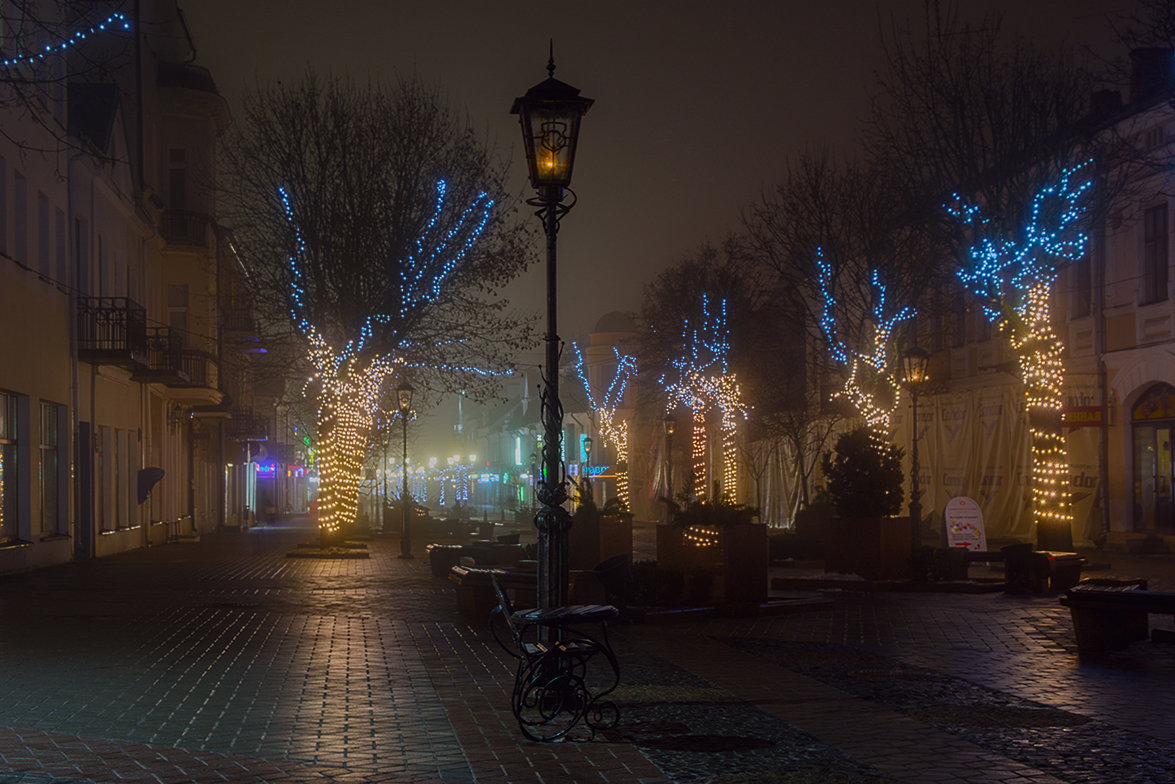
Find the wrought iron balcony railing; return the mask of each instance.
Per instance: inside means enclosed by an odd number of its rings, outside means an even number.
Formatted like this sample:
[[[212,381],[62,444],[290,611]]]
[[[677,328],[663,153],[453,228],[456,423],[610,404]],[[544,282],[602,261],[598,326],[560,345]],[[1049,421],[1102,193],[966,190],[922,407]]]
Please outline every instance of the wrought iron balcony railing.
[[[148,327],[147,334],[148,362],[147,366],[136,371],[133,379],[140,381],[162,383],[169,386],[185,386],[190,381],[184,373],[183,362],[183,336],[166,327]]]
[[[182,353],[182,367],[184,376],[189,380],[185,386],[211,389],[218,389],[218,367],[215,357],[208,352],[194,349],[185,349]]]
[[[78,337],[79,359],[94,364],[108,364],[131,368],[140,368],[148,365],[148,346],[146,309],[127,297],[83,297],[78,300]]]

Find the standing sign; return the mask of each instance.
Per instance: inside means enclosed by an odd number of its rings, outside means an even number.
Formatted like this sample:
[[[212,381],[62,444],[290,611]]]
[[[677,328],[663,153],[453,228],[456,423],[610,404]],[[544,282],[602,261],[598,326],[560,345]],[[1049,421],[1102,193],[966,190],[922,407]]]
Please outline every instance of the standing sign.
[[[958,496],[947,502],[944,511],[944,516],[948,546],[952,548],[960,547],[975,551],[986,551],[987,547],[981,510],[975,501],[968,497]]]

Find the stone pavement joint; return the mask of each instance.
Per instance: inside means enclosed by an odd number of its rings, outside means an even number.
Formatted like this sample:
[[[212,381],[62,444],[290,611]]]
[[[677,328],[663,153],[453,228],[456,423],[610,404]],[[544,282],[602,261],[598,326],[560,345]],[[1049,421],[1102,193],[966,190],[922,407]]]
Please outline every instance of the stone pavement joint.
[[[308,527],[272,526],[0,578],[0,783],[81,782],[405,783],[540,782],[639,782],[704,781],[686,749],[676,762],[642,742],[690,735],[688,726],[652,716],[653,735],[623,732],[588,741],[544,745],[524,741],[509,708],[514,664],[479,625],[458,616],[450,583],[432,578],[426,559],[398,560],[398,541],[377,537],[369,542],[369,560],[287,559],[285,553],[314,534]],[[736,710],[799,730],[810,743],[908,784],[1007,782],[1043,784],[1158,781],[1150,772],[1175,766],[1170,747],[1175,740],[1175,652],[1145,642],[1093,662],[1077,657],[1068,615],[1054,597],[835,593],[829,611],[752,619],[714,619],[673,627],[619,627],[615,636],[622,659],[622,686],[659,687],[651,660],[662,659],[682,687],[677,698],[724,721]],[[965,693],[965,687],[1086,717],[1095,723],[1047,736],[1074,739],[1068,749],[1033,749],[1035,735],[1022,731],[997,738],[941,728],[854,691],[846,681],[820,680],[794,658],[799,652],[811,658],[836,653],[881,673],[918,667]],[[1124,561],[1125,576],[1150,577],[1156,588],[1175,588],[1175,559]],[[708,755],[711,769],[752,755]],[[746,641],[777,646],[761,654]],[[785,774],[764,767],[763,778]]]

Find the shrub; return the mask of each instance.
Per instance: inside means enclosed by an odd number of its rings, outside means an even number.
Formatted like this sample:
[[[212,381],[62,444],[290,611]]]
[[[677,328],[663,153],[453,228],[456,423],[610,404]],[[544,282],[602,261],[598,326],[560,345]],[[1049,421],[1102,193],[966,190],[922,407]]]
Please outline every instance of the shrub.
[[[835,454],[825,453],[822,459],[822,466],[827,482],[827,489],[837,513],[845,517],[869,517],[890,516],[899,514],[903,500],[902,449],[883,440],[871,429],[863,427],[844,434],[837,440],[834,450]]]
[[[719,527],[750,523],[759,515],[759,508],[737,503],[723,497],[712,500],[691,501],[683,505],[668,500],[671,514],[670,524],[676,527],[703,526]]]

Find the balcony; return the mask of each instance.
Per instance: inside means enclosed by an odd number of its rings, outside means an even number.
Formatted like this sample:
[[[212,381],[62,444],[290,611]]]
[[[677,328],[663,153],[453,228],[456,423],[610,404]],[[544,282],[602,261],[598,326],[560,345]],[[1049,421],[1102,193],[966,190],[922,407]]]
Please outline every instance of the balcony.
[[[216,360],[210,353],[204,351],[192,349],[185,349],[182,353],[182,366],[184,375],[189,379],[188,386],[218,389],[218,368]]]
[[[187,386],[191,379],[184,373],[183,356],[184,352],[182,336],[165,327],[153,327],[147,329],[147,351],[148,361],[146,367],[138,368],[133,377],[134,381],[161,383],[168,386]]]
[[[148,345],[145,308],[126,297],[83,297],[78,300],[78,339],[79,359],[94,365],[113,365],[135,370],[148,366]]]
[[[211,219],[208,214],[173,210],[163,212],[160,231],[165,241],[170,245],[205,249],[209,247],[209,232],[211,225]]]

